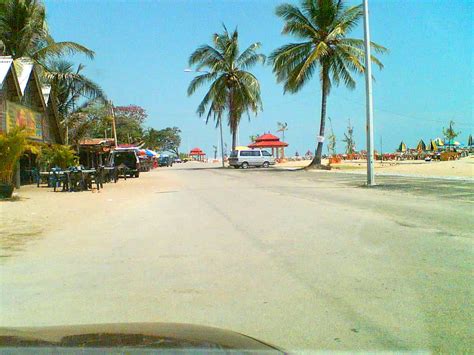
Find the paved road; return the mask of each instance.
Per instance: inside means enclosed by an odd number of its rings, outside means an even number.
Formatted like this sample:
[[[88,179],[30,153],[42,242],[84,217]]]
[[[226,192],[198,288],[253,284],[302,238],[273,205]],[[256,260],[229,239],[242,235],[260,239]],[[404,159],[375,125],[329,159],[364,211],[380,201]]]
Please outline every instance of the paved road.
[[[147,322],[165,321],[203,324],[235,330],[292,350],[313,349],[348,350],[393,350],[472,351],[473,291],[472,261],[473,183],[439,180],[381,177],[377,188],[365,189],[362,176],[321,172],[265,170],[261,169],[237,170],[208,168],[190,163],[162,169],[105,188],[101,195],[59,194],[53,195],[56,208],[75,215],[41,233],[41,237],[3,260],[1,266],[1,324],[10,326],[121,322]],[[91,204],[73,203],[91,197]]]

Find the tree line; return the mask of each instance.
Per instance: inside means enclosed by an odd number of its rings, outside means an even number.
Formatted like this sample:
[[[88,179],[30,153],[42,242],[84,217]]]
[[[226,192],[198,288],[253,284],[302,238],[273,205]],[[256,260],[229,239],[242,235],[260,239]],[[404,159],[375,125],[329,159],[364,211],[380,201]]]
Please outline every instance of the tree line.
[[[111,106],[104,91],[99,85],[84,74],[85,65],[81,63],[77,65],[63,58],[75,54],[83,54],[90,59],[94,58],[94,51],[78,43],[70,41],[58,42],[51,36],[46,19],[46,10],[44,4],[38,0],[6,0],[0,2],[0,55],[11,56],[14,60],[14,65],[21,71],[21,59],[28,59],[35,63],[38,73],[43,85],[49,85],[51,89],[50,95],[55,102],[59,117],[59,122],[67,142],[76,145],[84,138],[113,138],[111,127]],[[144,108],[134,105],[114,107],[118,143],[143,143],[151,148],[174,151],[177,155],[180,142],[180,130],[176,127],[170,127],[160,130],[144,127],[145,120],[148,116]]]

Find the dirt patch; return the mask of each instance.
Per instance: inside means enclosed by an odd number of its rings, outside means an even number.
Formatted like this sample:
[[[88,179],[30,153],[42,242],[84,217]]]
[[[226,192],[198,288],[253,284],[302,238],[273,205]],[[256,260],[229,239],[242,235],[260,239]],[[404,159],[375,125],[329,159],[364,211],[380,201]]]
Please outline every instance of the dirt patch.
[[[43,231],[42,228],[36,226],[32,226],[24,222],[23,223],[11,225],[2,225],[0,232],[0,254],[1,260],[5,260],[7,258],[12,256],[16,253],[21,251],[25,249],[27,245],[42,237],[41,236]]]

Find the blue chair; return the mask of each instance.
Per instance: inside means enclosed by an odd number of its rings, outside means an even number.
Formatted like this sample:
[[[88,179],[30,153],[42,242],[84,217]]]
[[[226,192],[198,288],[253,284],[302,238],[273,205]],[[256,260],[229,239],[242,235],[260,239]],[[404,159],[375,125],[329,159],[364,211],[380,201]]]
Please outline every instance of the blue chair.
[[[56,189],[62,185],[63,189],[62,188],[63,191],[68,190],[69,186],[68,179],[66,174],[61,174],[62,170],[56,167],[51,169],[52,175],[51,173],[50,179],[50,183],[53,187],[56,193]]]

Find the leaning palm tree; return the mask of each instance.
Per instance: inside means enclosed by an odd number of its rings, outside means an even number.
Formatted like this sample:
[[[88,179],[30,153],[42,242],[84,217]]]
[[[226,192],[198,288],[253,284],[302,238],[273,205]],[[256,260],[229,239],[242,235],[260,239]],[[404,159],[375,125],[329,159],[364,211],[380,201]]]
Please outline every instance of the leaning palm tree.
[[[239,52],[237,29],[230,34],[224,25],[224,33],[213,35],[213,45],[203,45],[197,48],[191,55],[189,59],[189,66],[195,66],[197,72],[203,72],[192,80],[188,88],[188,95],[192,95],[200,86],[210,83],[209,89],[197,109],[197,114],[201,116],[206,114],[207,118],[206,123],[211,117],[220,120],[225,112],[228,116],[228,123],[232,136],[232,149],[236,147],[236,135],[241,116],[245,113],[257,113],[263,109],[260,94],[260,85],[256,77],[246,70],[258,63],[264,63],[265,56],[256,52],[262,45],[257,42],[250,45],[243,53]]]
[[[343,0],[301,0],[300,7],[290,4],[283,4],[277,7],[276,14],[285,21],[282,33],[293,35],[304,40],[300,42],[287,44],[275,50],[270,56],[273,66],[273,71],[276,75],[277,81],[283,83],[285,92],[296,93],[318,72],[322,90],[322,99],[319,136],[324,137],[327,99],[333,84],[338,86],[341,82],[349,88],[354,89],[356,85],[352,73],[364,73],[365,67],[364,41],[359,39],[346,38],[350,31],[356,26],[363,15],[362,5],[346,7]],[[319,140],[315,156],[309,167],[320,167],[323,143]],[[372,42],[372,47],[379,53],[385,53],[387,49]],[[383,69],[382,63],[375,56],[371,56],[371,60]]]
[[[75,123],[83,121],[83,109],[95,103],[100,103],[104,104],[106,100],[106,95],[100,86],[85,76],[82,72],[84,65],[80,64],[75,68],[74,64],[64,60],[51,60],[46,63],[43,73],[43,78],[51,87],[51,95],[56,104],[60,119],[60,123],[63,128],[67,143],[69,142],[70,132],[74,137],[73,131],[69,132],[69,129],[76,125]],[[88,127],[88,125],[81,125],[81,127]]]
[[[96,100],[105,102],[106,96],[100,86],[85,76],[82,72],[85,67],[83,64],[78,64],[77,69],[73,63],[63,60],[51,60],[45,66],[46,70],[44,71],[43,76],[46,82],[51,85],[52,91],[57,102],[58,111],[62,116],[66,116],[72,112],[76,108],[79,101],[84,100]]]
[[[55,42],[49,33],[46,21],[46,14],[44,5],[38,0],[5,0],[1,2],[0,11],[0,54],[5,55],[10,55],[15,59],[27,57],[42,65],[46,58],[66,54],[82,53],[92,58],[95,52],[75,42]]]

